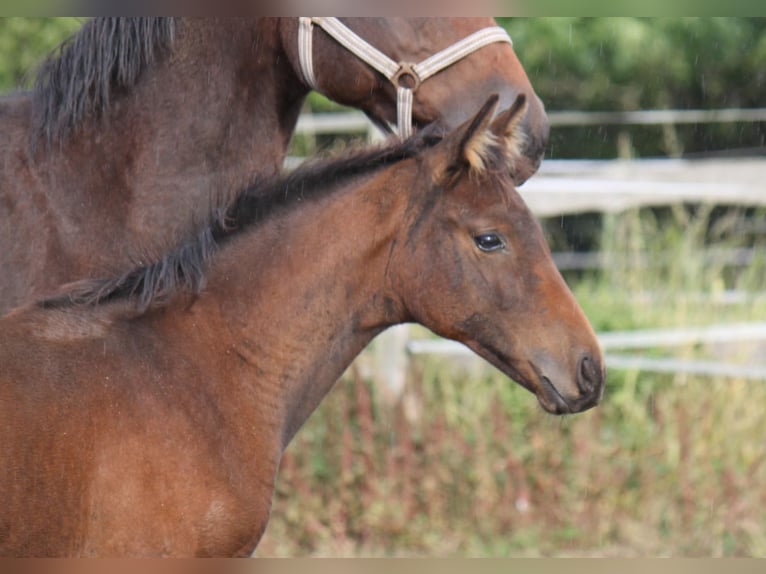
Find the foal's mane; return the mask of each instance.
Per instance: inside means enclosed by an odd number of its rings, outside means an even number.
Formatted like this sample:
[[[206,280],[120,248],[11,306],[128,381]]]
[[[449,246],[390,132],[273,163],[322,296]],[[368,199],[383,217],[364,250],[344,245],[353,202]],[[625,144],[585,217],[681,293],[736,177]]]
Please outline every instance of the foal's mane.
[[[66,138],[86,117],[102,115],[108,109],[114,97],[134,86],[144,70],[164,55],[172,44],[175,36],[176,19],[165,17],[102,17],[90,20],[43,62],[38,72],[33,94],[34,105],[36,112],[36,135],[45,139],[48,144]]]
[[[349,153],[337,159],[309,161],[290,173],[255,183],[238,194],[230,204],[214,210],[208,222],[196,235],[152,263],[138,266],[114,278],[81,281],[67,286],[63,292],[38,303],[43,308],[68,308],[80,306],[94,306],[124,299],[133,304],[139,313],[166,302],[174,293],[181,291],[199,293],[206,285],[206,268],[219,247],[238,235],[261,224],[274,215],[296,207],[300,203],[319,199],[346,185],[357,176],[371,175],[387,167],[416,156],[424,150],[433,146],[443,138],[436,128],[428,128],[404,142]]]

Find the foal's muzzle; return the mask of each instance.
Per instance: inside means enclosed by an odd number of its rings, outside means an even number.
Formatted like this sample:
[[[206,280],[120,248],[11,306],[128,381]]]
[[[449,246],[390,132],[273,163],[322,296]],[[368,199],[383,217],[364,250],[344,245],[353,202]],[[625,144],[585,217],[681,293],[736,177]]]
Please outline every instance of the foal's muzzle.
[[[600,360],[588,352],[584,352],[579,357],[576,366],[575,372],[571,374],[567,373],[552,360],[547,358],[542,360],[538,368],[539,381],[535,393],[542,407],[547,411],[553,414],[571,414],[585,411],[597,405],[600,401],[603,395],[606,376]]]

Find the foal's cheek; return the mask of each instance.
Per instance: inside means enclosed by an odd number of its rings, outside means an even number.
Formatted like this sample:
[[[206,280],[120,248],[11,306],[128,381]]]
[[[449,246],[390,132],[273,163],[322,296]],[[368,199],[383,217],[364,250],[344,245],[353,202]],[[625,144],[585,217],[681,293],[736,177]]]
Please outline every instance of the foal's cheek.
[[[523,302],[526,298],[524,283],[510,273],[504,272],[493,277],[487,292],[486,302],[487,306],[492,308],[494,314],[512,312],[517,313],[523,310]]]

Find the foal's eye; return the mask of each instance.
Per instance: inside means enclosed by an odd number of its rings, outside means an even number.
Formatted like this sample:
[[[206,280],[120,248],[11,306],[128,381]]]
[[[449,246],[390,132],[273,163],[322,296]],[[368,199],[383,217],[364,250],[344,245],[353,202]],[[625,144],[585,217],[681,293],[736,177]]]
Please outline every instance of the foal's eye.
[[[506,245],[504,240],[497,234],[493,233],[484,233],[474,237],[474,241],[479,249],[484,252],[489,253],[504,249]]]

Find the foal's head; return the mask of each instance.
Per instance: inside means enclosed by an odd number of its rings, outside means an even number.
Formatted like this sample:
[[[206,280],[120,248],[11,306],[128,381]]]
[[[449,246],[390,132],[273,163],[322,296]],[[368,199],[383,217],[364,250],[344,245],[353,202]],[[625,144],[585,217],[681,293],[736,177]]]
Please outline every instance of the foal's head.
[[[391,281],[411,317],[440,335],[461,341],[533,393],[547,411],[558,414],[582,411],[597,404],[602,394],[605,377],[603,358],[593,330],[555,266],[540,227],[515,189],[504,165],[518,152],[519,122],[526,106],[523,96],[493,120],[498,98],[492,97],[476,116],[422,155],[421,171],[428,184],[410,200],[407,222],[399,239]]]

